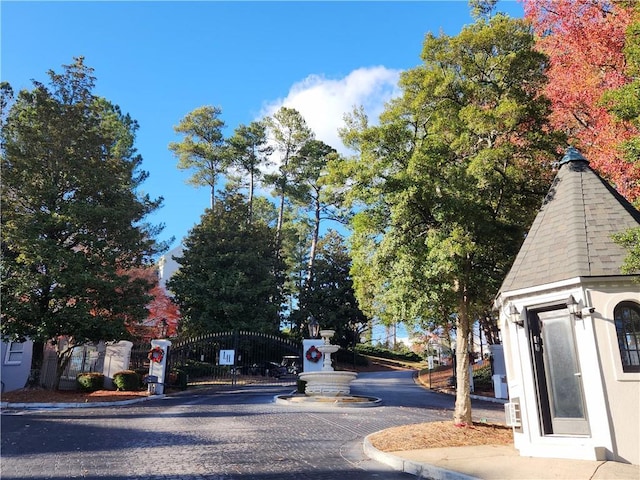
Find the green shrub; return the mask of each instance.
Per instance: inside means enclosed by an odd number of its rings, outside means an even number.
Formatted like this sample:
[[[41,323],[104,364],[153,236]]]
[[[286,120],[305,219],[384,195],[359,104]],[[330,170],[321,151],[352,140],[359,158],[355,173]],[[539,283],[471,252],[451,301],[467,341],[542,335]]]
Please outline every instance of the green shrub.
[[[360,344],[355,347],[357,352],[363,355],[368,355],[377,357],[403,361],[418,362],[422,360],[421,356],[405,348],[399,351],[390,350],[386,348],[364,344]]]
[[[76,376],[76,383],[79,390],[86,392],[93,392],[104,388],[104,374],[97,372],[84,372],[86,373],[81,373]]]
[[[338,362],[346,366],[354,364],[354,358],[355,360],[355,366],[366,366],[369,364],[369,360],[364,356],[356,352],[355,357],[353,350],[349,349],[339,349],[334,356]]]
[[[474,386],[477,388],[491,388],[493,387],[491,371],[491,365],[486,365],[481,368],[474,370],[473,375]]]
[[[173,369],[169,374],[167,383],[169,386],[177,388],[181,390],[186,390],[188,383],[188,376],[185,370],[179,369]]]
[[[181,368],[182,371],[183,369],[190,378],[198,378],[202,377],[213,376],[217,373],[223,374],[222,366],[217,366],[207,362],[202,362],[190,359]]]
[[[135,371],[129,370],[123,370],[125,371],[120,371],[114,374],[113,378],[113,382],[116,387],[118,391],[138,391],[141,387],[141,380],[139,376]]]

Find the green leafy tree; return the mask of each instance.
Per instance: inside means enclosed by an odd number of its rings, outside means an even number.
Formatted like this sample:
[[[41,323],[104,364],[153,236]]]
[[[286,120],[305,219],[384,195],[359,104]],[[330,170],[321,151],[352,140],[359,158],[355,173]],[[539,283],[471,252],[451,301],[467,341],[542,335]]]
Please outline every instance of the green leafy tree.
[[[2,244],[1,292],[2,312],[0,329],[4,339],[20,339],[28,337],[39,342],[53,342],[57,353],[57,386],[74,348],[88,342],[126,338],[126,326],[147,317],[148,291],[153,285],[126,273],[149,263],[162,247],[153,240],[161,229],[144,223],[145,217],[159,207],[161,202],[139,194],[139,188],[148,175],[140,169],[142,158],[135,152],[134,141],[138,124],[116,106],[92,93],[94,85],[93,69],[86,66],[81,56],[65,67],[63,73],[48,72],[50,85],[34,82],[34,90],[21,90],[14,102],[6,96],[11,88],[3,88],[3,121],[1,138],[2,193],[1,198]]]
[[[185,134],[182,142],[173,142],[169,144],[169,148],[179,160],[177,165],[180,170],[193,170],[192,176],[188,179],[188,183],[197,187],[204,186],[210,187],[210,207],[214,208],[216,188],[219,177],[227,172],[229,162],[227,148],[223,133],[224,123],[221,118],[222,110],[218,107],[204,106],[195,109],[184,117],[174,129],[178,133]]]
[[[537,93],[545,81],[543,70],[547,58],[535,51],[533,37],[527,23],[498,14],[488,19],[480,18],[454,36],[427,34],[423,46],[421,65],[401,75],[402,96],[388,104],[377,126],[371,126],[360,110],[349,117],[342,138],[360,154],[336,169],[350,187],[348,198],[359,210],[352,223],[353,278],[358,300],[366,314],[389,323],[399,320],[409,324],[455,317],[458,365],[469,364],[468,348],[472,319],[486,310],[505,275],[552,179],[551,164],[561,140],[547,125],[549,102]],[[471,413],[468,368],[459,368],[454,422],[471,423]]]
[[[248,126],[242,125],[237,127],[232,137],[228,139],[230,163],[232,167],[236,169],[240,177],[237,181],[241,184],[245,183],[248,189],[249,215],[249,221],[252,220],[254,192],[255,185],[260,179],[262,175],[261,167],[268,165],[268,158],[273,151],[273,148],[267,144],[266,127],[265,122],[251,122]],[[243,179],[245,175],[249,178]]]
[[[324,328],[336,330],[333,341],[345,348],[352,347],[362,331],[363,326],[368,325],[368,319],[360,309],[356,299],[350,272],[352,261],[345,240],[335,231],[331,230],[319,240],[317,260],[314,274],[306,289],[302,292],[301,304],[303,308],[295,313],[296,323],[301,330],[308,316],[313,315]]]
[[[221,197],[212,210],[207,210],[198,225],[194,227],[184,242],[185,249],[181,258],[177,260],[181,268],[167,283],[168,288],[173,292],[183,318],[181,326],[183,335],[194,335],[238,329],[245,329],[268,333],[279,332],[280,320],[279,311],[281,302],[275,273],[278,269],[273,229],[256,217],[252,223],[248,223],[248,205],[245,198],[238,193],[228,192]]]

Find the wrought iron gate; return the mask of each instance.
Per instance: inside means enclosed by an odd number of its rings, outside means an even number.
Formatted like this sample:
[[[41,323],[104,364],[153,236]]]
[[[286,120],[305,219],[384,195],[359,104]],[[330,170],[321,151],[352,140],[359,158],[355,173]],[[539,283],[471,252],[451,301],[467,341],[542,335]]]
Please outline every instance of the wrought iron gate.
[[[277,335],[243,331],[232,331],[205,335],[173,343],[170,348],[168,362],[169,372],[181,372],[187,375],[189,384],[206,383],[248,384],[257,383],[295,383],[302,364],[301,358],[302,348],[300,343]]]

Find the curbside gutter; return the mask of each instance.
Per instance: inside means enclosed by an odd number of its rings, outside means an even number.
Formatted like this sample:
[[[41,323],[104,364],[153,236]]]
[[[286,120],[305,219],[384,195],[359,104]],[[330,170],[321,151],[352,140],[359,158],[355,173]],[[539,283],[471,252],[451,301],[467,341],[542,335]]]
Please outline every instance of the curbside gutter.
[[[413,475],[420,479],[431,480],[481,480],[476,477],[471,476],[432,465],[402,458],[387,452],[383,452],[375,448],[370,441],[370,435],[363,440],[363,448],[365,455],[374,460],[387,465],[396,470]]]

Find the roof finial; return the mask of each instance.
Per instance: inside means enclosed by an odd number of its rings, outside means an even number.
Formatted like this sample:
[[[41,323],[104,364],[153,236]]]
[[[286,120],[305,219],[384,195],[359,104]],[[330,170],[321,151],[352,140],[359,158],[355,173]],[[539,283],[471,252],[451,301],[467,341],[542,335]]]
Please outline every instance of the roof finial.
[[[560,162],[560,166],[570,162],[575,161],[583,161],[588,163],[588,161],[574,146],[569,146],[566,150],[564,156]]]

